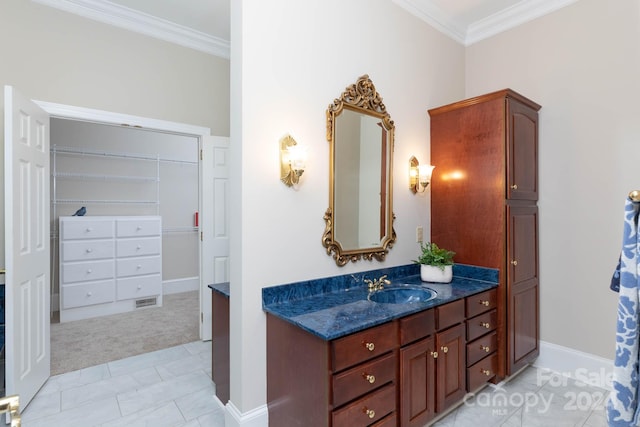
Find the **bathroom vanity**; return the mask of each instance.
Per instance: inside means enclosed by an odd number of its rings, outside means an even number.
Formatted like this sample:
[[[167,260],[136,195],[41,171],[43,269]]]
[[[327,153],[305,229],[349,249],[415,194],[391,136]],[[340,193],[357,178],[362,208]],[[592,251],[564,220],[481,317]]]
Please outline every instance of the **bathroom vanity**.
[[[270,426],[329,426],[333,427],[376,426],[423,426],[439,414],[461,401],[465,394],[478,388],[494,378],[497,366],[496,351],[496,287],[498,283],[496,270],[457,265],[451,285],[430,285],[420,281],[416,265],[406,266],[407,270],[415,269],[415,275],[403,276],[400,272],[392,281],[391,287],[407,285],[438,289],[438,296],[430,301],[399,304],[378,303],[368,300],[369,291],[363,281],[349,283],[350,276],[342,276],[314,283],[306,282],[263,289],[263,306],[267,314],[267,394]],[[388,269],[365,274],[373,276],[389,273]]]
[[[230,286],[229,282],[222,282],[224,283],[212,284],[208,286],[212,291],[212,378],[216,387],[216,396],[222,404],[226,404],[230,397],[230,307],[229,303],[230,291]]]

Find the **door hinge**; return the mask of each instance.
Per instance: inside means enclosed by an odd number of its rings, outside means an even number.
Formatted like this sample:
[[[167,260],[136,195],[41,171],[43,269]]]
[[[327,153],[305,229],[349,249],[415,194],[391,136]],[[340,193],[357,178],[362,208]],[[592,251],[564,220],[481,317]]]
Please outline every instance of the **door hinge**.
[[[204,320],[203,317],[203,313],[201,311],[201,324]]]
[[[200,235],[200,240],[203,241],[203,233],[201,230]]]
[[[200,159],[202,162],[203,158],[203,151],[204,150],[200,149]]]

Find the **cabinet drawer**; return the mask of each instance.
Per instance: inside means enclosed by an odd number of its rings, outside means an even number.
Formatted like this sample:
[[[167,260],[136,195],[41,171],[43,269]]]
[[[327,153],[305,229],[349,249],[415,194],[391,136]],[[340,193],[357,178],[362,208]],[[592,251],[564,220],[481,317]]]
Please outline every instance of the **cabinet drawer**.
[[[459,300],[455,301],[435,308],[436,312],[437,326],[437,330],[442,330],[448,327],[464,321],[465,315],[465,302],[463,298]]]
[[[466,316],[467,318],[475,316],[482,313],[496,308],[497,304],[497,289],[493,289],[474,295],[470,296],[466,298]]]
[[[98,259],[113,258],[114,256],[114,240],[81,240],[79,241],[62,241],[62,249],[60,254],[62,262],[75,261],[86,261]]]
[[[333,390],[333,406],[337,407],[385,384],[394,381],[396,376],[396,365],[397,361],[394,352],[375,360],[364,363],[339,374],[334,375],[332,388]]]
[[[372,425],[369,427],[397,427],[397,419],[395,411],[394,413],[389,414],[388,416]]]
[[[397,322],[390,322],[385,324],[375,327],[332,341],[331,347],[332,353],[332,364],[333,372],[337,372],[354,365],[381,355],[397,347],[398,341]]]
[[[407,344],[418,340],[434,333],[436,328],[435,313],[435,309],[431,309],[400,319],[400,345],[403,346]]]
[[[153,237],[149,238],[145,238],[121,240],[117,240],[117,257],[126,257],[148,255],[155,255],[160,254],[161,246],[161,241],[160,237]]]
[[[102,281],[72,285],[62,286],[61,293],[61,301],[63,310],[78,307],[111,302],[114,301],[115,291],[114,280]]]
[[[495,377],[497,368],[497,353],[493,353],[493,354],[481,360],[467,369],[467,391],[470,392],[474,391],[488,381]]]
[[[396,404],[396,392],[395,385],[391,384],[373,392],[343,408],[333,411],[332,416],[332,427],[349,427],[368,426],[377,421],[382,419],[387,415],[394,412]]]
[[[497,323],[497,314],[496,310],[492,310],[491,312],[485,313],[475,317],[467,320],[467,340],[471,341],[487,333],[496,329]]]
[[[92,239],[109,238],[114,237],[113,222],[109,220],[93,220],[80,217],[61,221],[61,240],[82,239]]]
[[[468,343],[466,347],[467,357],[467,364],[468,366],[472,365],[489,354],[497,350],[497,333],[494,331],[472,342]]]
[[[117,279],[116,287],[117,291],[117,299],[119,300],[134,299],[158,295],[162,294],[162,283],[160,275],[151,275],[153,276],[137,277],[133,277],[122,279]]]
[[[102,260],[100,261],[80,262],[68,263],[64,263],[61,268],[62,278],[62,284],[100,280],[111,278],[114,276],[114,260]]]
[[[153,257],[142,257],[123,259],[117,259],[117,277],[138,276],[157,273],[161,272],[161,256],[155,256]]]
[[[155,236],[159,236],[161,233],[161,223],[159,218],[128,218],[124,219],[120,219],[116,220],[116,237],[134,237]]]

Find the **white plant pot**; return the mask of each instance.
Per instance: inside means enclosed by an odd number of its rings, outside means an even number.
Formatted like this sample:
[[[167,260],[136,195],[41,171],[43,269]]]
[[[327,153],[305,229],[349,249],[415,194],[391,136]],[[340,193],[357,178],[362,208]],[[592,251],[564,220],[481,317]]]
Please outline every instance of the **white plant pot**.
[[[444,283],[448,283],[452,281],[452,265],[445,266],[443,271],[440,267],[428,265],[421,265],[420,271],[421,275],[421,280],[425,282]]]

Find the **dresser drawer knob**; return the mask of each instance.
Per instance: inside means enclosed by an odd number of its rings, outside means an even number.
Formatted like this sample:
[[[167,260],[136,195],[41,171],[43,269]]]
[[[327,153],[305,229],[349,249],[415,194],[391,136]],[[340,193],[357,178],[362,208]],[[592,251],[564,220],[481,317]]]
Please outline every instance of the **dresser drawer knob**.
[[[137,245],[136,249],[139,250],[143,247],[141,245]]]
[[[137,228],[135,228],[139,231],[142,230],[142,226],[137,226]]]
[[[142,285],[138,285],[137,288],[139,290],[143,289],[142,288]]]
[[[142,267],[142,265],[138,264],[137,267],[137,269],[141,269]]]
[[[490,329],[491,326],[489,322],[481,322],[480,325],[482,327],[487,328],[485,329]]]
[[[87,269],[87,274],[91,274],[92,273],[92,269]]]
[[[510,186],[511,189],[516,190],[518,189],[518,185],[516,184],[514,184]]]
[[[87,296],[90,297],[92,296],[92,292],[87,292]]]
[[[517,266],[518,265],[518,261],[516,260],[512,260],[511,263],[513,266]]]
[[[433,358],[436,359],[438,358],[438,352],[434,351],[431,351],[430,353]]]
[[[481,369],[481,373],[487,376],[491,376],[491,371],[487,369]]]
[[[490,352],[490,348],[491,347],[482,345],[480,346],[481,350],[482,350],[488,353]]]
[[[371,409],[369,409],[365,407],[364,409],[363,407],[363,412],[371,419],[373,419],[375,416],[375,411]]]
[[[365,373],[363,373],[363,378],[368,382],[371,384],[374,384],[376,379],[374,375],[369,374]]]
[[[442,352],[446,354],[446,352],[447,354],[449,350],[447,346],[442,346],[441,348]]]
[[[364,348],[368,349],[370,351],[374,351],[375,349],[375,344],[370,342],[366,342],[362,344],[366,347]]]
[[[490,301],[486,300],[480,300],[479,303],[484,306],[487,307],[490,305]]]
[[[88,253],[92,253],[93,252],[92,248],[87,248],[86,251]]]
[[[91,232],[93,230],[92,227],[87,227],[86,230],[86,232]]]

